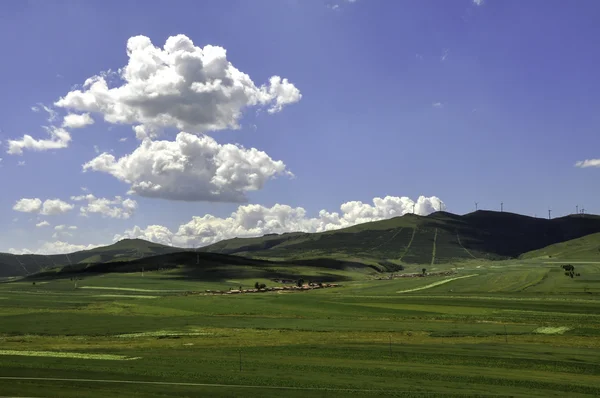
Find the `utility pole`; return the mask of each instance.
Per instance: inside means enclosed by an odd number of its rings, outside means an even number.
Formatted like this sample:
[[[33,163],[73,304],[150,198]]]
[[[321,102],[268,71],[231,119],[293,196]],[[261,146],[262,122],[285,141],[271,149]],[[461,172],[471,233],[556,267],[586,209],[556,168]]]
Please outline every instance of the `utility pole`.
[[[478,202],[475,202],[475,209],[477,212],[478,208]]]
[[[576,205],[576,214],[579,214],[579,210],[578,207],[580,206]]]
[[[501,212],[503,212],[503,202],[501,202]]]
[[[551,219],[551,211],[553,210],[549,209],[548,210],[548,218]]]
[[[415,214],[415,203],[413,203],[413,204],[412,208],[413,206],[412,213]]]

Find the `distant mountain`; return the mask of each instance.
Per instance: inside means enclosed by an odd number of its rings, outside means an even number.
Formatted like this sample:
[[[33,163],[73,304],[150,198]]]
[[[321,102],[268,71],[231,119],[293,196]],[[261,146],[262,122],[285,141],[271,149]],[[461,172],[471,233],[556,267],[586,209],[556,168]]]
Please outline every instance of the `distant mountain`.
[[[515,258],[527,252],[590,234],[600,232],[600,217],[593,215],[574,215],[550,220],[525,216],[506,212],[479,211],[461,216],[445,212],[436,212],[426,217],[410,214],[385,220],[356,225],[348,228],[320,233],[293,233],[252,238],[239,238],[222,241],[200,249],[209,252],[242,255],[257,258],[286,259],[324,258],[353,259],[373,264],[388,261],[398,264],[422,264],[445,263],[476,258],[494,260]]]
[[[60,267],[75,264],[87,264],[107,262],[124,261],[162,254],[177,252],[185,249],[177,248],[146,241],[139,239],[124,239],[114,244],[83,251],[66,254],[54,255],[37,255],[33,254],[17,255],[6,253],[0,253],[0,277],[22,276],[34,273],[46,268]]]
[[[347,228],[319,233],[301,233],[270,234],[261,237],[228,239],[198,250],[204,253],[225,254],[277,261],[292,261],[315,259],[332,259],[369,265],[380,269],[393,270],[395,266],[411,264],[436,264],[475,259],[497,260],[518,257],[522,255],[536,256],[528,252],[600,232],[600,217],[593,215],[574,215],[550,220],[525,216],[506,212],[479,211],[461,216],[445,212],[437,212],[425,217],[411,214],[385,220],[360,224]],[[27,275],[48,268],[58,268],[70,265],[92,265],[96,267],[102,263],[124,262],[172,253],[184,252],[188,250],[153,243],[138,239],[126,239],[108,246],[62,255],[24,255],[0,254],[0,277]],[[176,256],[170,256],[156,261],[175,261]],[[561,246],[557,246],[546,250],[560,250]]]

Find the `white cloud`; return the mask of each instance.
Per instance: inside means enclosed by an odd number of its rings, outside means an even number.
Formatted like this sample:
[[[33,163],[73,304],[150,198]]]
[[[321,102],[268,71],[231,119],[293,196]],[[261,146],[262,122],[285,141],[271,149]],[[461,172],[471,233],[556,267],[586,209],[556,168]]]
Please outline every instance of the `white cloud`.
[[[56,215],[65,213],[73,209],[73,205],[58,199],[48,199],[43,202],[38,198],[24,198],[17,201],[13,208],[16,211],[30,213],[37,213],[43,215]]]
[[[182,132],[177,135],[176,141],[154,141],[146,138],[135,151],[117,160],[112,154],[104,153],[83,165],[83,169],[105,172],[130,185],[130,193],[142,196],[175,200],[198,201],[242,202],[246,200],[246,192],[261,189],[269,178],[284,174],[291,175],[282,161],[275,161],[265,153],[254,148],[248,149],[232,144],[218,144],[213,138],[206,136],[198,136]]]
[[[431,105],[435,108],[441,108],[445,105],[444,104],[440,102],[436,102]]]
[[[478,6],[482,5],[484,1],[485,0],[473,0],[473,3]]]
[[[38,223],[37,222],[36,227],[40,228],[41,227],[50,226],[50,223],[47,221],[43,221]]]
[[[94,145],[93,148],[94,148],[94,152],[97,154],[99,154],[101,152],[98,146],[96,145]]]
[[[69,114],[65,116],[63,122],[62,126],[68,128],[74,128],[72,129],[81,128],[93,124],[94,122],[89,113],[82,114]]]
[[[119,142],[123,142],[127,141],[127,137],[123,137],[119,139]]]
[[[60,107],[85,112],[95,112],[103,115],[105,121],[110,123],[143,125],[146,130],[155,131],[168,126],[196,133],[240,127],[238,123],[244,109],[253,106],[266,106],[270,112],[278,112],[286,105],[298,102],[301,98],[300,91],[289,81],[278,76],[271,77],[266,85],[256,86],[249,76],[236,68],[227,60],[225,48],[208,45],[202,48],[198,47],[185,35],[168,37],[163,48],[156,47],[147,36],[132,36],[127,43],[128,64],[119,71],[120,82],[110,89],[107,79],[111,74],[99,74],[86,80],[82,88],[71,91],[54,104]]]
[[[17,166],[24,166],[26,164],[25,161],[18,161]]]
[[[33,251],[26,249],[18,249],[10,248],[8,252],[16,255],[23,254],[38,254],[43,255],[62,254],[85,250],[90,250],[94,248],[101,246],[99,245],[82,245],[72,244],[62,241],[56,241],[52,242],[45,242],[41,245],[39,249]]]
[[[600,159],[587,159],[585,160],[576,162],[575,165],[577,167],[583,168],[592,167],[600,167]]]
[[[25,134],[22,139],[14,140],[7,140],[8,148],[7,153],[14,155],[21,155],[24,149],[35,151],[45,151],[53,149],[67,148],[71,139],[70,133],[62,128],[53,127],[44,127],[50,136],[50,139],[34,139],[31,135]]]
[[[87,205],[80,207],[80,214],[83,216],[87,216],[90,214],[100,214],[105,217],[120,219],[129,219],[135,212],[138,205],[136,201],[129,198],[125,199],[117,195],[114,199],[98,198],[91,194],[86,195],[72,196],[70,200],[79,201],[86,201]]]
[[[38,198],[23,198],[18,200],[14,206],[13,205],[13,210],[21,212],[32,213],[37,213],[41,210],[42,206],[42,201]]]
[[[70,226],[62,224],[63,225],[58,225],[53,228],[57,231],[73,230],[77,230],[77,226]]]
[[[329,212],[325,210],[321,210],[316,218],[308,218],[304,208],[277,204],[270,208],[255,204],[241,206],[228,218],[221,218],[210,215],[195,217],[187,223],[180,225],[177,231],[173,232],[164,226],[156,225],[151,225],[144,229],[137,226],[121,235],[115,235],[115,241],[125,238],[140,238],[164,244],[171,244],[175,246],[190,247],[196,245],[204,246],[225,239],[240,237],[260,236],[269,233],[280,233],[297,231],[310,232],[320,232],[338,229],[366,222],[385,219],[413,212],[420,215],[426,215],[445,207],[442,201],[436,197],[419,197],[416,202],[407,197],[398,197],[388,196],[384,198],[373,198],[373,204],[364,203],[357,201],[346,202],[340,206],[341,212]]]

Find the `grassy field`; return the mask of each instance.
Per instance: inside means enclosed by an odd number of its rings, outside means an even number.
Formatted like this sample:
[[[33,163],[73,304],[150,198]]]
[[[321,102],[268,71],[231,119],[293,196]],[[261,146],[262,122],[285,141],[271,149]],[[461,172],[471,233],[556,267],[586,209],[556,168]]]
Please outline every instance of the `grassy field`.
[[[343,280],[342,287],[315,291],[214,296],[188,292],[253,286],[256,281],[273,285],[268,279],[233,278],[226,280],[206,281],[184,278],[177,271],[92,275],[78,281],[78,289],[69,278],[0,283],[0,396],[61,397],[272,396],[282,394],[289,396],[511,396],[568,397],[600,396],[600,263],[577,264],[580,277],[570,278],[556,264],[538,260],[493,262],[474,260],[456,264],[433,264],[430,271],[454,268],[457,274],[445,277],[409,278],[374,280],[370,274],[332,269]]]

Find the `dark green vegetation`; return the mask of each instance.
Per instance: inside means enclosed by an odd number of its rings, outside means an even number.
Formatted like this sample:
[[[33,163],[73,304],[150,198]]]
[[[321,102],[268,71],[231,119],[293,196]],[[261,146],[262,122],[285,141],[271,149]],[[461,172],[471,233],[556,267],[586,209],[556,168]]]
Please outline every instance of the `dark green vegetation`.
[[[205,289],[251,288],[256,283],[275,284],[268,279],[244,278],[244,272],[215,280],[186,277],[185,267],[146,272],[87,274],[77,287],[67,276],[0,284],[0,395],[15,396],[73,397],[260,396],[447,396],[591,397],[600,395],[600,264],[576,264],[580,278],[567,278],[559,264],[520,260],[498,261],[473,260],[465,263],[427,265],[427,273],[455,267],[457,274],[451,276],[379,280],[370,279],[366,268],[353,271],[331,268],[330,272],[346,278],[341,288],[304,292],[214,296],[184,294]],[[297,272],[322,272],[322,268],[293,265]]]
[[[153,272],[171,270],[170,278],[175,279],[211,281],[221,281],[233,278],[251,279],[252,278],[296,280],[298,278],[310,279],[326,282],[337,280],[351,280],[351,275],[378,272],[379,268],[360,263],[331,259],[284,261],[277,262],[213,253],[183,251],[174,253],[152,256],[130,261],[118,261],[103,263],[77,264],[53,268],[30,276],[26,279],[34,281],[47,278],[86,277],[101,274],[110,273]]]
[[[293,259],[326,257],[356,259],[366,262],[378,263],[383,260],[400,264],[425,264],[442,263],[471,259],[497,260],[515,258],[524,253],[600,231],[600,217],[592,215],[574,215],[550,220],[530,217],[504,212],[478,211],[461,216],[440,211],[425,217],[410,214],[382,221],[367,223],[339,230],[313,234],[299,233],[272,235],[256,238],[240,238],[223,241],[201,249],[205,251],[273,259]]]

